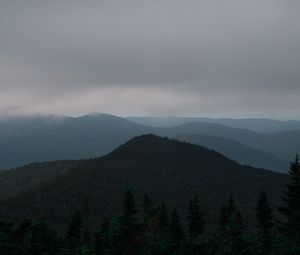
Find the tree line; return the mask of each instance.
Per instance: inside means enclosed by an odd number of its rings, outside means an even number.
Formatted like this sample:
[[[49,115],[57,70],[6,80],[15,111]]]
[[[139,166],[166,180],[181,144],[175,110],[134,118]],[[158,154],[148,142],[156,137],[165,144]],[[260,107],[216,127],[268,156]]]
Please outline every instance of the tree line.
[[[205,232],[205,214],[201,208],[201,202],[196,194],[187,205],[187,219],[183,222],[177,208],[169,208],[163,203],[157,205],[146,193],[139,208],[136,203],[133,191],[128,189],[124,195],[121,214],[117,217],[103,218],[100,226],[94,227],[89,221],[89,209],[87,203],[84,209],[76,211],[70,218],[70,222],[66,233],[62,235],[50,228],[45,219],[34,220],[25,219],[20,223],[15,223],[4,221],[0,221],[0,255],[7,255],[122,255],[249,255],[300,255],[300,166],[299,160],[297,156],[290,168],[289,174],[290,179],[282,198],[282,206],[275,208],[271,207],[266,193],[262,191],[257,201],[255,230],[250,234],[246,232],[242,212],[232,193],[226,204],[221,208],[217,222],[218,227],[214,234]],[[279,216],[274,216],[275,209],[279,212]]]

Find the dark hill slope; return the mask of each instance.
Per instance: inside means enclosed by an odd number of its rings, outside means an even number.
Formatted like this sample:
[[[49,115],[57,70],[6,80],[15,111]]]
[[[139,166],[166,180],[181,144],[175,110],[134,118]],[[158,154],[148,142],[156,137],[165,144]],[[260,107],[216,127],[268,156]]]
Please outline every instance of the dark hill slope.
[[[91,214],[93,220],[103,215],[118,213],[123,191],[130,186],[140,198],[142,194],[146,192],[159,201],[164,200],[170,205],[177,205],[183,212],[189,199],[196,193],[200,196],[201,201],[209,226],[216,225],[216,216],[221,205],[225,203],[231,191],[237,198],[248,222],[253,218],[253,210],[258,193],[263,189],[267,191],[273,205],[277,205],[280,201],[281,192],[286,181],[286,175],[240,165],[215,152],[199,146],[150,135],[144,135],[131,140],[108,155],[97,159],[83,161],[71,170],[48,183],[29,190],[10,199],[1,201],[0,216],[5,217],[46,216],[53,223],[59,227],[64,227],[69,220],[70,214],[76,209],[82,206],[85,200],[89,202]]]
[[[35,187],[45,182],[48,182],[54,179],[72,169],[72,167],[78,165],[80,161],[70,161],[64,160],[62,161],[54,161],[39,163],[34,163],[18,168],[4,171],[0,171],[0,199],[12,197],[20,192],[22,192],[27,189]]]

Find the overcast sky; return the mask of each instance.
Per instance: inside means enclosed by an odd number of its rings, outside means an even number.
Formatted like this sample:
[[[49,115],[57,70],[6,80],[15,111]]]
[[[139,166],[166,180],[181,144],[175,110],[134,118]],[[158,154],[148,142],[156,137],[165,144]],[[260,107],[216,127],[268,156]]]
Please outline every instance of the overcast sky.
[[[105,112],[124,116],[129,115],[160,115],[231,117],[249,117],[300,118],[300,1],[292,0],[162,0],[83,0],[0,0],[0,113],[5,114],[28,113],[46,113],[78,115],[90,112]]]

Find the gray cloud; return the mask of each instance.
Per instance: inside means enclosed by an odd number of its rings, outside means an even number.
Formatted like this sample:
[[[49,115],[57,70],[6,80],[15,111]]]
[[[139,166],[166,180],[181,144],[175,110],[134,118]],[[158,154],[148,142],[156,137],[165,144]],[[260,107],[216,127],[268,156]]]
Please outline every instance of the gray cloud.
[[[290,0],[283,1],[275,0],[247,0],[243,1],[233,0],[224,1],[210,0],[162,0],[158,1],[130,0],[121,1],[106,0],[63,0],[43,1],[37,0],[17,1],[5,0],[0,2],[0,31],[1,35],[0,50],[0,104],[1,112],[49,112],[69,114],[79,114],[89,111],[105,111],[119,114],[200,115],[253,116],[300,117],[300,112],[296,95],[300,93],[300,19],[299,15],[300,3]]]

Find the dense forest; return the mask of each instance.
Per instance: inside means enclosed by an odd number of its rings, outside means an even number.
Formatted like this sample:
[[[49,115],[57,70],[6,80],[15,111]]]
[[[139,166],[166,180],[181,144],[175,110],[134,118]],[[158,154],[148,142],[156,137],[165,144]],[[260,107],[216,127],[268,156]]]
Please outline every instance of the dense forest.
[[[215,255],[238,255],[242,254],[257,255],[277,254],[282,255],[298,255],[300,251],[300,168],[298,156],[291,164],[289,174],[290,178],[286,188],[283,192],[283,205],[277,208],[272,208],[268,200],[267,194],[263,191],[259,195],[255,209],[256,221],[254,225],[255,231],[248,233],[245,228],[243,212],[233,193],[219,211],[219,216],[215,220],[218,226],[217,230],[212,234],[206,232],[205,212],[201,206],[201,201],[196,193],[191,199],[186,207],[187,215],[184,219],[177,208],[171,208],[163,202],[157,205],[146,193],[140,203],[136,202],[134,193],[131,189],[125,192],[122,203],[122,210],[117,217],[100,217],[102,223],[96,226],[91,224],[89,214],[89,204],[87,203],[81,208],[74,208],[74,214],[70,215],[68,227],[66,233],[59,233],[52,230],[48,225],[46,219],[24,219],[18,223],[0,221],[0,250],[2,255],[27,255],[60,254],[77,255],[81,254],[98,255],[136,255],[140,254],[155,255],[198,255],[202,254]],[[275,210],[279,212],[279,217],[274,217]]]
[[[90,219],[93,224],[97,224],[99,215],[109,216],[118,214],[121,209],[120,203],[123,191],[129,188],[135,190],[137,202],[142,200],[142,194],[146,193],[159,203],[165,202],[171,207],[178,207],[180,214],[185,215],[188,201],[194,194],[198,194],[202,208],[206,213],[206,231],[214,231],[217,227],[215,219],[218,215],[218,210],[228,198],[230,193],[234,194],[246,219],[245,223],[251,231],[255,218],[255,203],[260,190],[265,190],[269,195],[270,204],[281,205],[281,192],[287,180],[287,175],[243,165],[237,163],[212,150],[188,143],[152,135],[143,135],[133,138],[106,156],[88,160],[76,161],[62,161],[34,164],[0,174],[0,218],[14,221],[22,217],[30,218],[45,217],[51,225],[60,230],[66,230],[70,215],[78,206],[82,207],[87,199],[90,207]]]

